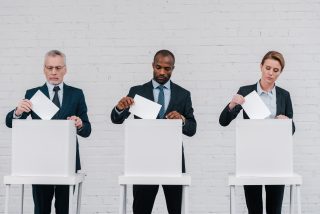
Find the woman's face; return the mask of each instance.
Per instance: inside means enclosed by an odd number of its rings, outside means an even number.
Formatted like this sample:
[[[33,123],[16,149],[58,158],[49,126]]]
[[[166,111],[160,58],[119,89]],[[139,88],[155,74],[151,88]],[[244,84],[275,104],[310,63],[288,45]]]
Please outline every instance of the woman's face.
[[[281,67],[280,63],[276,60],[272,59],[267,59],[263,62],[265,63],[260,65],[260,66],[262,74],[261,80],[266,83],[270,84],[274,84],[278,77],[280,76],[282,67]]]

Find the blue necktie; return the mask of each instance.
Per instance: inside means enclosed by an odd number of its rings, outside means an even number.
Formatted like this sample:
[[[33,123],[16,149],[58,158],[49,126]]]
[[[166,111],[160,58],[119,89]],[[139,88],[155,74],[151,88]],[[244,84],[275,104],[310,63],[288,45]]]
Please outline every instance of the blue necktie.
[[[59,92],[60,88],[59,86],[55,86],[53,89],[54,93],[54,97],[53,97],[52,101],[59,109],[60,107],[60,103],[58,95],[58,90]]]
[[[165,104],[164,91],[164,87],[163,85],[159,85],[157,88],[159,89],[158,102],[161,106],[162,104],[162,106],[158,115],[158,118],[162,119],[165,113]]]

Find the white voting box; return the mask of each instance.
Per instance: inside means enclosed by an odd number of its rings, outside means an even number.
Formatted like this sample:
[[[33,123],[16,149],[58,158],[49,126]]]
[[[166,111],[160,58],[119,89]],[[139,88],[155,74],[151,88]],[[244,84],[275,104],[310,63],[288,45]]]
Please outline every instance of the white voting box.
[[[154,119],[133,119],[125,121],[125,170],[124,175],[129,176],[182,176],[182,120]]]
[[[293,155],[292,132],[292,119],[278,119],[252,120],[247,119],[245,120],[236,120],[236,176],[293,176]]]
[[[76,148],[76,129],[73,121],[65,120],[13,120],[12,137],[12,176],[70,176],[75,174]]]

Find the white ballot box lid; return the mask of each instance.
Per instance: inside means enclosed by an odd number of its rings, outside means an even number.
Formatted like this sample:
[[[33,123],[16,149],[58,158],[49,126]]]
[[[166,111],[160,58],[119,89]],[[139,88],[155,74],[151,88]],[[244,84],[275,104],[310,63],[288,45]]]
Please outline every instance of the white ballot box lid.
[[[127,119],[125,122],[125,175],[138,176],[181,176],[182,174],[182,120],[154,119]]]
[[[293,173],[293,156],[292,133],[292,119],[263,119],[259,120],[245,119],[245,120],[236,120],[236,176],[291,176]]]
[[[69,176],[75,174],[76,148],[76,129],[73,121],[65,120],[13,120],[12,137],[12,170],[11,174],[15,176]]]

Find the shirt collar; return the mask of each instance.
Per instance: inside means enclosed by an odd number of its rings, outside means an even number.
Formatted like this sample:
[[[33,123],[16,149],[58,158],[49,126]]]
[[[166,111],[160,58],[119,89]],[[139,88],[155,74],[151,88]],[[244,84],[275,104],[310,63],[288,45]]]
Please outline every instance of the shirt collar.
[[[60,90],[64,89],[63,88],[63,82],[59,83],[61,84],[55,85],[51,84],[48,82],[46,82],[46,84],[48,88],[49,92],[52,91],[54,90],[52,89],[56,86],[59,86]]]
[[[164,87],[165,88],[170,90],[170,87],[171,83],[170,85],[171,80],[169,80],[163,85]],[[152,84],[154,89],[157,88],[160,84],[153,79],[152,80]]]
[[[258,95],[261,95],[262,93],[274,95],[275,93],[275,84],[274,86],[270,92],[267,92],[262,89],[260,83],[260,81],[258,81],[257,84],[257,91]]]

